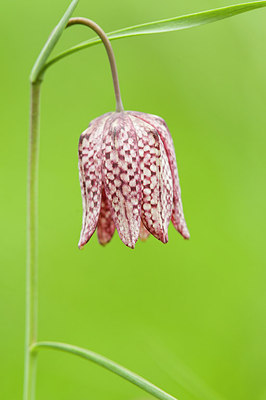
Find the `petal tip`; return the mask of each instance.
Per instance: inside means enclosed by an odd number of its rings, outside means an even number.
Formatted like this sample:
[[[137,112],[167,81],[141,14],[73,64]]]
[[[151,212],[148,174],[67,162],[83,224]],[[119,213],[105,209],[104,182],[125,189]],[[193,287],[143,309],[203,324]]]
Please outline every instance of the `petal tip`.
[[[78,246],[79,250],[80,250],[84,249],[85,244],[86,246],[87,241],[82,241],[80,240],[78,244]]]
[[[123,241],[124,244],[129,248],[133,250],[135,249],[135,244],[137,243],[133,242],[127,243]]]
[[[187,240],[190,239],[190,234],[185,221],[176,221],[176,220],[172,218],[172,222],[174,227],[183,237],[183,238]]]
[[[182,226],[179,230],[180,234],[182,235],[184,239],[189,240],[190,238],[190,234],[186,226],[185,228],[183,227]]]
[[[167,244],[168,242],[168,236],[169,235],[165,236],[161,239],[161,241],[163,244]]]
[[[103,241],[104,240],[100,240],[98,237],[98,241],[101,246],[104,247],[109,243],[110,243],[111,239]]]

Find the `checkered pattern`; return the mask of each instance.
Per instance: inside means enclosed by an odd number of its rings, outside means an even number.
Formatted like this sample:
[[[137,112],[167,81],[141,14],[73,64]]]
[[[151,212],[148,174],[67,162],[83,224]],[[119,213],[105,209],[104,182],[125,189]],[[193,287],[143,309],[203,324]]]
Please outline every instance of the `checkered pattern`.
[[[145,121],[156,129],[162,141],[167,154],[168,159],[172,175],[173,183],[173,208],[172,215],[171,219],[174,226],[181,234],[185,239],[189,239],[190,235],[185,221],[182,203],[181,198],[181,191],[179,181],[175,152],[172,138],[166,123],[162,118],[155,115],[147,114],[139,112],[130,112],[130,114],[135,116],[140,119]]]
[[[92,121],[87,129],[81,135],[79,145],[79,169],[83,206],[83,223],[79,245],[80,249],[88,242],[97,227],[98,241],[104,245],[110,241],[116,228],[122,241],[129,247],[134,248],[138,238],[145,241],[150,233],[165,244],[168,240],[168,226],[171,219],[175,227],[185,238],[189,237],[183,213],[178,175],[173,144],[169,131],[164,121],[159,117],[148,114],[131,112],[108,113]]]

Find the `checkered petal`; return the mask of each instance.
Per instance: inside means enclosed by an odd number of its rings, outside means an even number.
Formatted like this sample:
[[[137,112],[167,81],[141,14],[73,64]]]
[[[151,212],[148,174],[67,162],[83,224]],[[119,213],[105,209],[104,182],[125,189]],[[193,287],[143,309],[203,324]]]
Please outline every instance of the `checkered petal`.
[[[111,204],[112,216],[115,226],[122,241],[129,247],[134,248],[139,235],[140,226],[141,198],[141,189],[139,161],[137,142],[134,127],[130,119],[124,112],[117,113],[110,117],[104,133],[103,150],[103,177],[104,185],[107,197]]]
[[[100,211],[102,190],[102,153],[101,149],[103,132],[104,127],[109,114],[100,117],[92,121],[87,129],[81,134],[79,142],[79,174],[82,197],[83,211],[83,217],[82,228],[80,236],[80,240],[78,245],[80,249],[88,242],[95,230],[97,225]]]
[[[139,237],[141,241],[146,241],[148,238],[150,234],[150,233],[145,227],[141,221],[139,236]]]
[[[106,196],[105,191],[103,188],[102,195],[101,204],[101,208],[98,222],[97,226],[97,230],[98,240],[100,244],[104,245],[108,243],[112,238],[115,230],[115,226],[112,218],[111,211],[111,206],[109,201]]]
[[[167,156],[162,142],[155,128],[151,125],[140,119],[130,115],[135,128],[138,142],[141,175],[142,193],[142,207],[141,216],[143,224],[151,234],[164,243],[168,242],[168,226],[171,218],[173,203],[173,186],[171,172]]]
[[[185,221],[182,203],[181,196],[181,190],[179,182],[178,172],[174,147],[171,135],[165,122],[163,119],[155,115],[147,114],[139,112],[130,112],[130,113],[152,125],[157,131],[164,145],[168,158],[173,180],[173,203],[172,222],[174,226],[181,234],[185,239],[189,239],[190,235]]]

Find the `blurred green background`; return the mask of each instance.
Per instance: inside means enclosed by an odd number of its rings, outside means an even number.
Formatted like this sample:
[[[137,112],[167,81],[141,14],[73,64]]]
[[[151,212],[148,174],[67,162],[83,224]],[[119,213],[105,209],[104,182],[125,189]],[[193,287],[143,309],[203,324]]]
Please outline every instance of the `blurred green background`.
[[[104,248],[99,246],[95,235],[82,252],[77,249],[82,213],[77,164],[77,145],[80,134],[93,118],[114,109],[114,97],[108,61],[102,46],[94,47],[66,59],[47,72],[42,92],[39,206],[40,211],[39,268],[39,338],[67,342],[89,348],[117,361],[150,380],[181,400],[266,400],[266,330],[265,255],[266,101],[266,10],[262,9],[210,25],[185,31],[144,37],[131,38],[113,42],[119,72],[123,101],[126,108],[160,115],[166,120],[173,135],[179,168],[185,213],[192,239],[187,242],[170,226],[168,245],[163,245],[152,237],[145,243],[138,243],[134,251],[125,247],[116,235],[110,244]],[[48,35],[67,7],[68,0],[11,0],[1,3],[1,98],[1,207],[0,354],[0,399],[22,399],[24,333],[26,181],[27,165],[29,98],[29,72]],[[147,400],[152,398],[129,383],[95,365],[69,355],[47,350],[40,353],[38,361],[37,400],[80,400],[91,399],[126,400]],[[101,25],[107,32],[130,25],[231,4],[228,0],[192,0],[155,2],[151,0],[119,0],[95,2],[82,0],[73,15],[89,17]],[[64,34],[55,52],[95,35],[84,27],[73,27]]]

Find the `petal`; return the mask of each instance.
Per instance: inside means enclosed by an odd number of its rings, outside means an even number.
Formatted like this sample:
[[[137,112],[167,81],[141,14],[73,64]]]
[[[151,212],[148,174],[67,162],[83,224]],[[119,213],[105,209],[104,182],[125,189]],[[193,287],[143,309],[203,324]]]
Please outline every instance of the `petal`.
[[[186,224],[184,215],[181,197],[181,190],[179,182],[178,172],[175,153],[173,142],[171,135],[165,122],[162,118],[154,115],[137,112],[129,112],[137,117],[147,122],[153,126],[157,130],[164,145],[168,158],[173,180],[173,186],[174,190],[173,195],[173,204],[172,221],[174,226],[181,234],[185,239],[189,239],[190,235]]]
[[[101,148],[103,131],[105,123],[109,115],[105,115],[92,121],[87,129],[81,135],[79,142],[79,173],[83,207],[83,217],[82,228],[80,236],[80,240],[78,245],[80,249],[89,241],[96,228],[100,211],[102,188],[102,176],[101,172],[102,164],[102,155]]]
[[[104,188],[102,192],[101,204],[101,208],[98,222],[97,226],[97,230],[98,240],[100,244],[104,245],[108,243],[112,238],[115,230],[115,226],[111,215],[111,206],[109,201],[106,196]]]
[[[142,120],[131,115],[131,118],[135,127],[138,141],[142,189],[142,212],[141,217],[144,225],[148,230],[153,235],[164,243],[168,242],[168,226],[172,215],[173,197],[173,186],[171,172],[167,156],[162,142],[156,130],[149,124]]]
[[[141,221],[140,228],[139,237],[141,241],[146,241],[148,238],[150,234],[150,233],[145,227]]]
[[[107,197],[111,204],[112,212],[112,217],[121,240],[129,247],[134,248],[139,235],[140,223],[141,187],[140,180],[139,161],[137,144],[135,132],[133,125],[129,117],[124,113],[117,113],[108,120],[108,127],[104,135],[103,150],[104,161],[103,162],[103,180]]]

